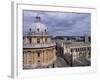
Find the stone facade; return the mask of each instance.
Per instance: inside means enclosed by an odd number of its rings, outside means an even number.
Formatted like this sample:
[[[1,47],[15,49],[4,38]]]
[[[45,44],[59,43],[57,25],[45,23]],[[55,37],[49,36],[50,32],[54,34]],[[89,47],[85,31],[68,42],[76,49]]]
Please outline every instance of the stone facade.
[[[48,67],[53,64],[56,59],[56,51],[55,47],[56,45],[53,41],[52,43],[51,37],[47,32],[47,27],[46,29],[45,25],[40,22],[40,17],[36,17],[36,21],[31,27],[30,29],[29,27],[29,30],[25,36],[24,34],[23,41],[24,41],[23,44],[23,68],[26,69],[39,68],[44,67]]]
[[[91,61],[91,48],[89,43],[85,43],[81,42],[82,43],[76,42],[75,43],[69,44],[64,44],[64,54],[71,55],[72,55],[72,56],[73,65],[75,61],[80,61],[81,62],[85,60],[90,61]]]

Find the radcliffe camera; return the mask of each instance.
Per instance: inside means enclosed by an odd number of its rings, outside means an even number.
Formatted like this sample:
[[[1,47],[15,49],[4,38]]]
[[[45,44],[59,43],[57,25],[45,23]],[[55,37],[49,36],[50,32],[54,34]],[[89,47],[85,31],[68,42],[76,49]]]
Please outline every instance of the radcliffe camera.
[[[84,13],[66,12],[47,11],[41,11],[27,10],[23,10],[23,69],[32,69],[51,68],[65,68],[70,67],[91,66],[91,14],[89,13]]]

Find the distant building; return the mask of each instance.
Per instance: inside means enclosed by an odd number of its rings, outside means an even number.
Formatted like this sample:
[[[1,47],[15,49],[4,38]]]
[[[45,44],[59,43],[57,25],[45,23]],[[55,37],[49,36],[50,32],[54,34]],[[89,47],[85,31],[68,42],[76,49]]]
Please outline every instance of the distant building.
[[[62,58],[71,66],[82,66],[80,65],[84,66],[88,66],[91,65],[91,43],[89,38],[91,37],[87,36],[74,36],[70,37],[72,36],[65,37],[61,36],[65,39],[62,39],[60,36],[60,40],[57,36],[56,39],[57,40],[55,40],[57,48],[56,47],[57,51],[57,56],[61,57]],[[65,40],[69,38],[70,38],[69,40]]]
[[[36,19],[36,20],[31,26],[29,29],[28,33],[27,31],[23,38],[23,68],[26,69],[36,68],[47,67],[52,67],[53,64],[56,59],[56,51],[55,47],[56,45],[53,41],[52,43],[51,37],[48,33],[47,28],[41,21],[41,18],[37,16]]]
[[[86,65],[90,65],[90,63],[85,63],[86,61],[90,62],[91,58],[91,48],[90,43],[78,42],[72,42],[71,44],[67,44],[65,41],[64,46],[64,55],[71,55],[72,57],[72,65],[77,64],[76,62],[81,63],[79,64],[83,63],[83,66],[85,64]]]
[[[91,41],[90,36],[85,35],[84,38],[84,42],[86,43],[90,43]]]

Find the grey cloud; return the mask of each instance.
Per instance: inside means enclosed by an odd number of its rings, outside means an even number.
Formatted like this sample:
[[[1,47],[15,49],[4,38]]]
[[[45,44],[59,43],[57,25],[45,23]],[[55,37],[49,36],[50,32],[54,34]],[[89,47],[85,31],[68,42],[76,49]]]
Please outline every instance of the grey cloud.
[[[51,34],[58,35],[82,35],[88,33],[86,34],[90,34],[91,24],[91,15],[88,13],[73,13],[69,12],[71,13],[67,12],[69,13],[59,12],[52,12],[36,11],[25,11],[24,14],[24,30],[25,30],[29,29],[27,28],[31,23],[35,21],[35,18],[38,14],[41,18],[43,23],[47,26],[48,30]]]

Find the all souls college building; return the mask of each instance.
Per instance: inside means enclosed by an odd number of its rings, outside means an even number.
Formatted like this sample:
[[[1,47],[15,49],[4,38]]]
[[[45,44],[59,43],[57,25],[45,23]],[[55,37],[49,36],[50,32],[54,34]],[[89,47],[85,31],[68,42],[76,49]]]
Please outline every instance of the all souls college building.
[[[57,44],[57,48],[56,52],[57,50],[57,54],[60,58],[62,56],[63,59],[67,62],[69,66],[73,67],[74,66],[90,66],[91,64],[91,48],[90,41],[89,43],[87,39],[86,38],[84,43],[84,41],[78,42],[80,41],[76,42],[78,41],[63,40],[59,39],[57,41],[56,39]]]
[[[56,51],[55,47],[56,45],[53,41],[52,43],[51,37],[48,33],[47,27],[41,22],[41,18],[37,16],[36,19],[37,20],[33,23],[32,24],[28,31],[28,33],[27,31],[23,38],[23,68],[26,69],[38,68],[47,67],[52,67],[54,62],[56,59]]]

